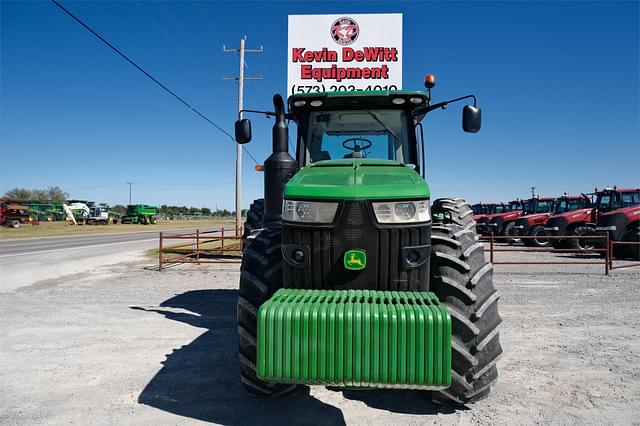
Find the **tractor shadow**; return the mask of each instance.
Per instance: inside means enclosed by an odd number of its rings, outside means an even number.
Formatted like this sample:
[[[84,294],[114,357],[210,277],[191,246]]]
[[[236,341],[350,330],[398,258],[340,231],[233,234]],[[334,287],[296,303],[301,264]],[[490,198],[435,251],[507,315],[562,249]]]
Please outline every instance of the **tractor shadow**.
[[[412,390],[389,389],[355,390],[347,390],[341,389],[343,396],[347,399],[360,401],[370,407],[393,412],[412,415],[421,415],[452,414],[458,411],[464,411],[469,409],[465,406],[442,405],[431,402],[426,391]],[[334,390],[341,390],[337,389],[330,388]]]
[[[301,386],[296,392],[279,398],[267,399],[253,397],[246,393],[240,382],[237,355],[236,310],[238,290],[199,290],[185,292],[162,302],[159,309],[150,309],[139,307],[130,307],[136,310],[159,313],[168,319],[181,322],[205,330],[203,334],[190,343],[177,349],[168,355],[161,368],[139,395],[138,402],[174,414],[204,421],[230,425],[278,424],[295,425],[308,425],[312,424],[335,425],[346,424],[341,410],[310,396],[308,387]]]

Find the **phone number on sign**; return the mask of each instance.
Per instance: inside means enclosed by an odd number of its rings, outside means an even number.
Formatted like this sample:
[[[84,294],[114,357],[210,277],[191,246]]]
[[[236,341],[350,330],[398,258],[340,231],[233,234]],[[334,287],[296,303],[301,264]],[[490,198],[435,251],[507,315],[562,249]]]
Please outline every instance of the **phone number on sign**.
[[[398,90],[397,85],[370,85],[363,87],[357,87],[354,85],[331,85],[318,84],[314,85],[293,85],[291,88],[291,94],[311,93],[330,92],[340,92],[363,91],[375,91]]]

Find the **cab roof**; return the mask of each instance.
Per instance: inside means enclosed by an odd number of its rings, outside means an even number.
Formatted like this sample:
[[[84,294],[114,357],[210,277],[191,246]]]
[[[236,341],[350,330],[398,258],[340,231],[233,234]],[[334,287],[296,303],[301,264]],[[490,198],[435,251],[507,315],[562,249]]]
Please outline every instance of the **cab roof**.
[[[390,91],[361,91],[339,92],[325,92],[296,94],[289,97],[288,102],[289,112],[295,114],[307,111],[345,109],[382,108],[413,110],[419,107],[424,107],[428,105],[429,97],[427,93],[422,91]]]

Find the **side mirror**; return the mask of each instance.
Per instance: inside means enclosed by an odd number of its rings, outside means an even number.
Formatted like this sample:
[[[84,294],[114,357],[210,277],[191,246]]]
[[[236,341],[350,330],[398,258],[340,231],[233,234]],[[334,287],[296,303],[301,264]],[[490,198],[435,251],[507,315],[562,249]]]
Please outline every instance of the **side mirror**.
[[[235,122],[235,139],[238,144],[245,144],[251,141],[252,135],[251,127],[251,123],[249,119],[240,119]]]
[[[480,130],[481,126],[481,112],[480,108],[472,105],[467,105],[463,108],[462,125],[464,131],[470,133],[476,133]]]

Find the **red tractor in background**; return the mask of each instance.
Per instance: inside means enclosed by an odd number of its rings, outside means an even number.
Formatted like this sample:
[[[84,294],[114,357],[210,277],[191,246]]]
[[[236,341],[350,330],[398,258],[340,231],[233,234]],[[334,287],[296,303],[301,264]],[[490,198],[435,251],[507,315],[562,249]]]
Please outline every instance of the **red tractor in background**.
[[[18,228],[22,224],[30,223],[29,212],[29,207],[24,205],[17,204],[17,200],[5,199],[0,199],[0,225],[14,228]]]
[[[477,233],[481,234],[481,229],[488,224],[490,219],[489,216],[494,214],[501,213],[505,212],[509,205],[504,203],[493,203],[485,204],[481,203],[473,206],[472,207],[474,214],[473,218],[476,223],[476,229]]]
[[[514,200],[507,204],[503,212],[491,214],[485,217],[483,222],[477,225],[478,232],[484,235],[503,235],[505,236],[514,235],[514,230],[515,222],[523,213],[523,204],[521,200]]]
[[[596,231],[596,223],[598,223],[600,216],[615,210],[640,204],[639,194],[640,188],[618,188],[614,187],[595,192],[596,200],[594,207],[587,207],[561,213],[554,215],[547,220],[544,229],[549,235],[560,236],[582,236],[595,235]],[[594,242],[587,239],[571,239],[567,240],[552,240],[551,242],[554,248],[587,249],[594,247]]]
[[[548,218],[552,215],[558,201],[557,199],[545,197],[535,197],[526,201],[523,210],[523,217],[518,218],[515,222],[514,227],[514,235],[523,236],[533,236],[537,238],[523,239],[522,241],[524,245],[532,247],[545,247],[550,244],[549,239],[543,236],[547,234],[544,230],[544,225]]]
[[[471,206],[474,213],[473,219],[477,222],[484,217],[488,215],[501,212],[504,208],[504,203],[479,203]],[[495,210],[498,209],[498,211]]]
[[[533,214],[528,214],[516,221],[516,231],[518,231],[518,235],[540,236],[540,238],[530,239],[523,239],[523,243],[528,246],[535,247],[546,247],[552,245],[553,241],[543,236],[550,234],[544,228],[548,220],[551,216],[563,213],[592,207],[592,201],[587,195],[571,196],[565,194],[554,201],[552,210],[548,212]],[[537,206],[539,211],[543,208],[541,206]]]
[[[627,192],[622,194],[621,201],[621,208],[616,209],[605,213],[601,213],[596,224],[596,231],[600,236],[607,232],[611,241],[632,242],[636,244],[614,245],[613,250],[613,256],[624,258],[640,259],[640,189],[637,189],[633,192]]]

